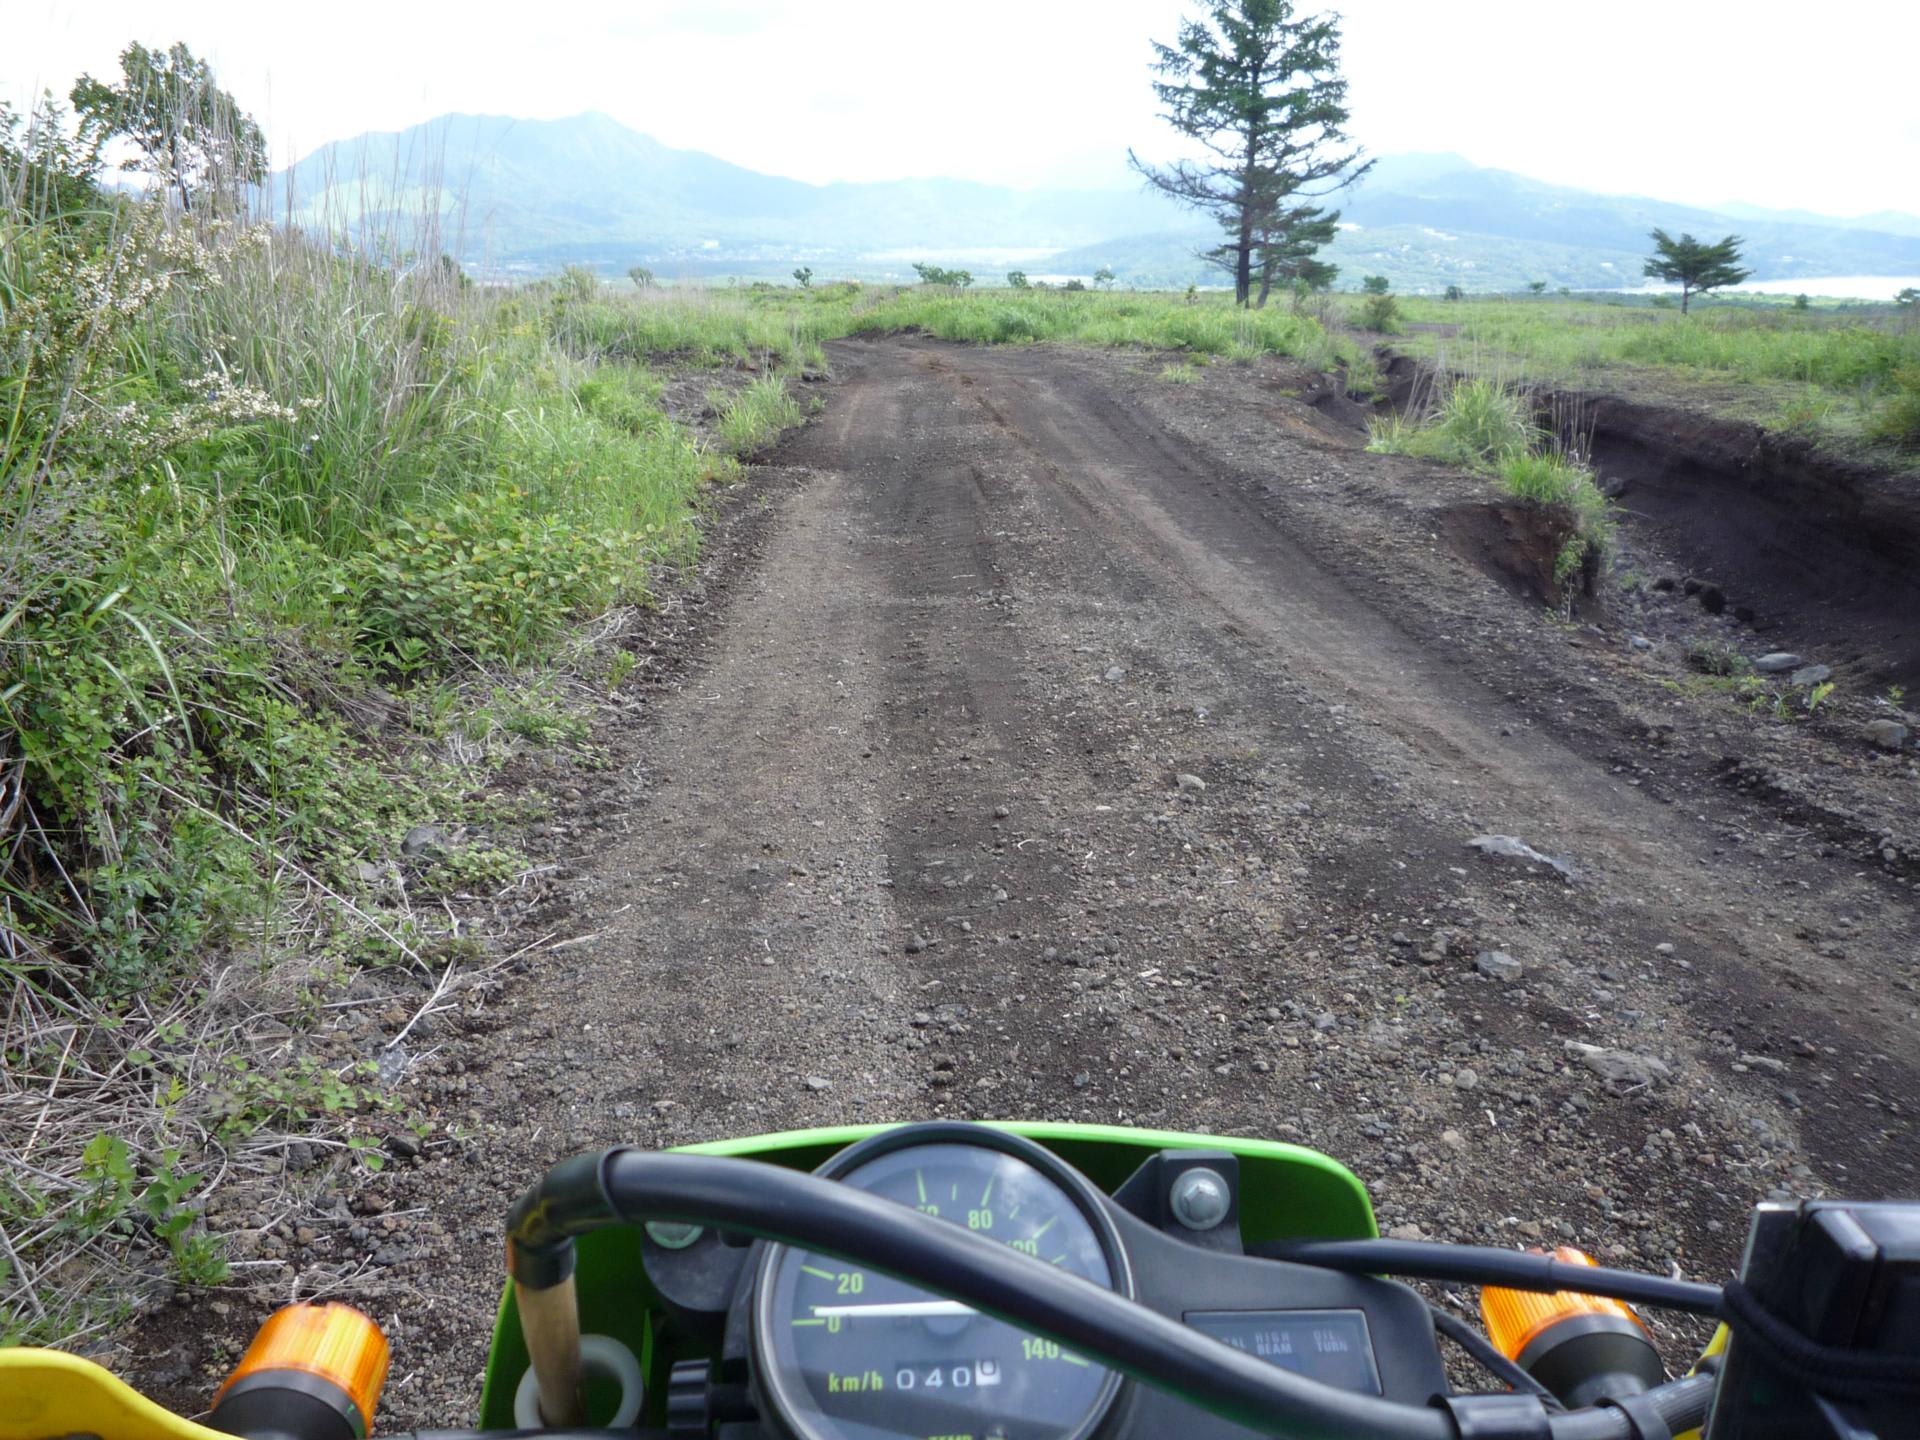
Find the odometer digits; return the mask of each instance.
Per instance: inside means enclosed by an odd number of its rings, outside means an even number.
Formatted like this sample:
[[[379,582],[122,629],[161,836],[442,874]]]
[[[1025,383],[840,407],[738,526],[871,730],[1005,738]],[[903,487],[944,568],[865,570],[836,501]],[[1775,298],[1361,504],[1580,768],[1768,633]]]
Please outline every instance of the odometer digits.
[[[763,1381],[787,1424],[806,1440],[894,1440],[898,1437],[969,1435],[979,1440],[1068,1440],[1089,1433],[1104,1415],[1117,1383],[1108,1371],[1063,1347],[916,1287],[812,1252],[771,1247],[760,1280],[755,1326]],[[1010,1150],[1026,1146],[995,1135],[993,1145],[937,1141],[883,1150],[849,1168],[843,1182],[919,1210],[1106,1287],[1117,1288],[1114,1241],[1101,1235],[1078,1200],[1034,1162]]]

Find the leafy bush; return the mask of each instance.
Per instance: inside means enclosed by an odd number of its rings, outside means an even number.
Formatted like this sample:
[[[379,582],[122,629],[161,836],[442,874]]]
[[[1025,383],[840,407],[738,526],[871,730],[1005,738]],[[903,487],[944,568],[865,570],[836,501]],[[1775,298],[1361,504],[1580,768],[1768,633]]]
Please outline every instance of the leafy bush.
[[[1685,645],[1685,660],[1689,667],[1704,674],[1720,677],[1735,678],[1753,673],[1751,661],[1725,641],[1711,638],[1692,638]]]
[[[1362,287],[1362,293],[1371,296],[1384,296],[1388,294],[1391,287],[1390,279],[1383,275],[1370,275],[1363,278]]]
[[[1024,271],[1016,270],[1008,272],[1007,281],[1010,288],[1026,290],[1030,287],[1030,280]]]
[[[563,294],[577,300],[592,300],[597,296],[600,286],[598,275],[591,267],[576,264],[565,266],[558,278],[558,285]]]
[[[1378,333],[1394,334],[1401,333],[1400,312],[1397,300],[1391,295],[1382,292],[1368,294],[1360,309],[1357,322],[1361,328]]]
[[[633,579],[641,536],[582,530],[551,514],[531,514],[526,491],[506,485],[426,511],[398,516],[367,550],[345,564],[342,584],[352,601],[362,642],[377,653],[394,651],[408,640],[423,643],[444,654],[513,662],[529,657],[575,615],[612,603]]]
[[[973,279],[971,272],[963,269],[950,269],[929,263],[915,263],[912,267],[923,283],[928,285],[964,288],[972,285]]]

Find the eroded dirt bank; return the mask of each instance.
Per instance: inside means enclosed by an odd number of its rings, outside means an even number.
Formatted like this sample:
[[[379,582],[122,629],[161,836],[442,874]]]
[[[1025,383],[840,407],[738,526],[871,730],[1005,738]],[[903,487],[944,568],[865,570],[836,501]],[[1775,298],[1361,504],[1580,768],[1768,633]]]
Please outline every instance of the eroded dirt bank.
[[[1824,449],[1808,438],[1702,412],[1688,406],[1575,388],[1537,390],[1538,418],[1591,458],[1629,534],[1659,550],[1680,575],[1715,591],[1748,640],[1777,640],[1771,648],[1807,648],[1875,683],[1913,685],[1920,680],[1920,467],[1896,468]],[[1434,371],[1408,357],[1387,355],[1388,400],[1401,409],[1431,392]]]
[[[1487,503],[1484,481],[1372,454],[1312,404],[1319,381],[1281,365],[1221,366],[1173,386],[1152,357],[889,341],[838,345],[827,410],[754,473],[734,571],[649,706],[604,737],[615,759],[544,838],[562,878],[547,919],[581,937],[443,1027],[406,1082],[433,1124],[424,1144],[301,1230],[264,1231],[276,1258],[217,1330],[238,1339],[271,1300],[328,1289],[394,1322],[389,1426],[461,1423],[471,1414],[499,1273],[501,1211],[526,1180],[558,1156],[620,1141],[661,1144],[826,1122],[933,1116],[1071,1118],[1289,1137],[1334,1153],[1371,1184],[1383,1229],[1494,1243],[1560,1237],[1621,1263],[1717,1276],[1732,1260],[1748,1203],[1772,1191],[1915,1192],[1917,1094],[1915,759],[1669,690],[1674,644],[1566,622],[1517,597],[1449,539],[1448,516]],[[174,1395],[202,1391],[214,1329],[150,1327],[143,1364]],[[1574,872],[1483,856],[1466,842],[1485,833],[1517,836]],[[1814,832],[1783,793],[1847,817],[1835,836]],[[1779,785],[1728,783],[1728,760],[1762,767]]]

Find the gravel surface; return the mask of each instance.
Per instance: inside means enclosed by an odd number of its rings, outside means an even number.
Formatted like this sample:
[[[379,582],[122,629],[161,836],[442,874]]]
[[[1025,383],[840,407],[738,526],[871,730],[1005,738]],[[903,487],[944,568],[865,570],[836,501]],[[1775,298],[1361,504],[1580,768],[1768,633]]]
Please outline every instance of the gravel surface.
[[[1773,1193],[1913,1194],[1919,1071],[1914,747],[1870,744],[1860,695],[1799,726],[1676,689],[1686,636],[1724,621],[1650,589],[1589,624],[1515,595],[1512,575],[1485,563],[1484,480],[1369,453],[1314,377],[1277,363],[1207,368],[1196,385],[1166,383],[1153,356],[894,340],[837,345],[826,411],[753,472],[720,521],[701,577],[655,624],[650,687],[605,718],[608,768],[520,779],[559,790],[564,812],[536,838],[558,870],[530,929],[569,937],[440,1025],[402,1093],[431,1125],[378,1177],[321,1198],[331,1217],[269,1237],[278,1267],[223,1312],[145,1326],[140,1370],[162,1395],[200,1393],[269,1302],[322,1287],[374,1309],[395,1335],[388,1428],[469,1420],[501,1276],[501,1213],[551,1160],[620,1141],[659,1145],[824,1123],[945,1116],[1073,1119],[1289,1138],[1338,1156],[1371,1186],[1383,1232],[1485,1243],[1574,1242],[1606,1262],[1718,1279],[1734,1260],[1749,1203]],[[1658,537],[1628,536],[1629,559],[1659,574]]]

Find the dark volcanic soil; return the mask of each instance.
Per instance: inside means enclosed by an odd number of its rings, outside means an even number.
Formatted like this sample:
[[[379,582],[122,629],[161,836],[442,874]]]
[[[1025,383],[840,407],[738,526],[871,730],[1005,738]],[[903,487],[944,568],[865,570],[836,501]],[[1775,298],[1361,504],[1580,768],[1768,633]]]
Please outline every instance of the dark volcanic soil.
[[[1592,459],[1629,533],[1656,545],[1681,575],[1716,588],[1754,636],[1775,636],[1818,649],[1827,663],[1846,666],[1857,680],[1913,687],[1920,679],[1920,467],[1897,468],[1822,448],[1808,438],[1693,408],[1608,393],[1542,389],[1535,394],[1541,420]],[[1390,402],[1401,409],[1432,391],[1432,371],[1412,359],[1384,352]]]
[[[1916,1030],[1916,760],[1866,745],[1861,685],[1802,725],[1669,688],[1698,610],[1678,594],[1641,596],[1627,617],[1654,642],[1562,619],[1518,591],[1483,480],[1362,451],[1312,377],[1278,364],[1210,367],[1195,385],[1167,383],[1155,357],[878,340],[837,346],[828,408],[748,482],[767,508],[738,532],[745,558],[670,685],[605,739],[616,761],[548,838],[570,893],[554,915],[584,941],[540,956],[489,1009],[470,1004],[408,1081],[435,1128],[422,1154],[392,1167],[311,1232],[219,1327],[244,1338],[251,1306],[324,1287],[397,1323],[387,1425],[460,1424],[471,1415],[499,1277],[501,1211],[554,1158],[620,1141],[662,1144],[830,1122],[936,1116],[1070,1118],[1294,1138],[1337,1155],[1371,1184],[1383,1229],[1492,1244],[1561,1237],[1613,1262],[1717,1278],[1732,1261],[1749,1203],[1772,1192],[1915,1193]],[[143,1368],[184,1396],[215,1359],[207,1333],[153,1328]],[[1607,1084],[1579,1046],[1619,1047],[1658,1062],[1642,1083]],[[1567,859],[1574,877],[1468,848],[1490,832]]]

